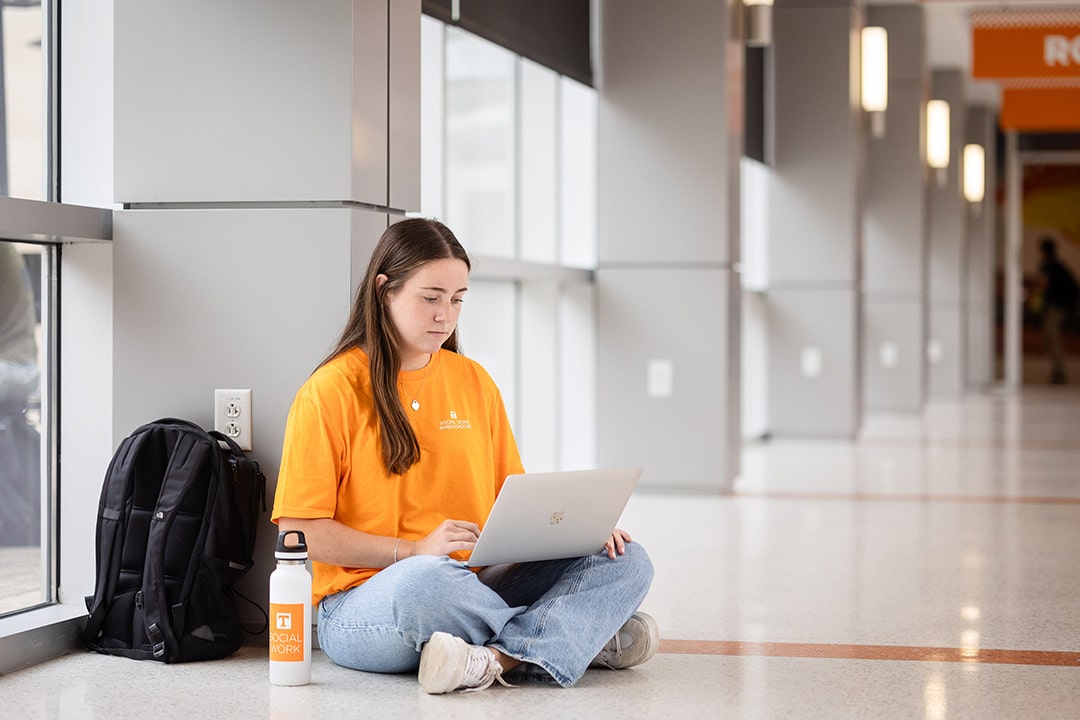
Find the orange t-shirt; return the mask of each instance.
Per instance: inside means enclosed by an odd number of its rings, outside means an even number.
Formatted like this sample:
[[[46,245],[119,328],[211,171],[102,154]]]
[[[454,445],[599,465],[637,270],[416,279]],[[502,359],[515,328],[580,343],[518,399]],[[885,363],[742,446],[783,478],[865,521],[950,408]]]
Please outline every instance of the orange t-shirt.
[[[520,457],[498,388],[480,364],[456,353],[441,349],[422,370],[400,372],[399,395],[421,447],[420,460],[402,475],[389,475],[382,462],[377,418],[371,396],[368,356],[356,347],[323,364],[299,389],[289,414],[272,518],[331,518],[362,532],[411,540],[422,539],[446,519],[465,520],[483,524],[507,475],[522,472]],[[363,583],[379,570],[371,568],[340,567],[313,562],[313,601]],[[409,407],[414,398],[421,403],[418,412]]]

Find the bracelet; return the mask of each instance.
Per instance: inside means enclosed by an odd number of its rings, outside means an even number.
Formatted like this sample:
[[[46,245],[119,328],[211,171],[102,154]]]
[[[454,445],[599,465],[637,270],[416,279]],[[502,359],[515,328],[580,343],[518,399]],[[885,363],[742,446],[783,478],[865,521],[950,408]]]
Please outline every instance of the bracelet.
[[[398,563],[398,550],[401,542],[401,538],[398,538],[394,548],[393,559],[393,563]]]

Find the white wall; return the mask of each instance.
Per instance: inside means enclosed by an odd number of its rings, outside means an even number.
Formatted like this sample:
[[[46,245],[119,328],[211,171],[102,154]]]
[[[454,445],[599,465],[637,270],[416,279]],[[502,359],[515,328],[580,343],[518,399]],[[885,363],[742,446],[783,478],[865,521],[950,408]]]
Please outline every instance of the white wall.
[[[741,433],[744,440],[760,439],[769,433],[768,401],[768,378],[766,370],[768,365],[768,344],[769,306],[766,294],[747,290],[743,293],[741,313],[742,330],[741,389],[742,404],[741,415]]]
[[[62,250],[62,307],[60,368],[61,396],[60,431],[60,556],[59,601],[82,607],[84,596],[92,594],[96,575],[94,534],[102,481],[115,447],[112,429],[113,391],[112,361],[113,249],[110,244],[66,245]]]
[[[328,350],[344,322],[359,274],[394,209],[419,209],[419,1],[411,1],[339,0],[309,5],[276,1],[149,3],[126,0],[73,0],[64,4],[63,28],[72,48],[65,65],[63,142],[74,149],[63,154],[64,201],[107,206],[118,200],[142,205],[114,212],[114,243],[65,248],[62,381],[63,601],[76,604],[94,588],[93,533],[102,478],[117,443],[138,425],[165,416],[179,416],[211,428],[213,389],[244,386],[253,390],[253,456],[268,477],[267,499],[272,502],[286,416],[295,391]],[[264,605],[275,531],[267,515],[258,540],[256,568],[241,582],[241,591]]]
[[[115,447],[112,430],[113,250],[111,244],[69,245],[62,248],[61,296],[62,302],[60,383],[62,388],[60,483],[60,601],[83,608],[83,597],[93,591],[95,574],[94,537],[99,496],[104,473]],[[61,156],[61,198],[64,202],[108,208],[112,206],[113,164],[113,0],[68,0],[62,4],[62,68],[60,141],[64,150]]]
[[[740,382],[742,439],[757,439],[769,433],[768,402],[768,297],[766,292],[769,286],[768,265],[768,239],[769,235],[768,194],[770,183],[770,170],[767,165],[745,157],[741,159],[740,189],[741,249],[740,277],[742,285],[741,314],[741,375]]]

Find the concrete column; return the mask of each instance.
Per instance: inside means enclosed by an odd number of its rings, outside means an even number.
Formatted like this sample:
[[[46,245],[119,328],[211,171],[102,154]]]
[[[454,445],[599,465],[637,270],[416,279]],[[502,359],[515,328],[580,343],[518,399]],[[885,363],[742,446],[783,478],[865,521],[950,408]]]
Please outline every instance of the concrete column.
[[[113,260],[112,244],[72,244],[64,246],[60,290],[63,301],[63,321],[60,325],[60,383],[63,390],[63,410],[59,418],[63,461],[59,513],[64,522],[59,540],[59,601],[85,611],[84,596],[94,591],[96,571],[95,544],[96,518],[103,477],[115,447],[112,422]],[[61,190],[63,202],[108,208],[112,206],[113,172],[113,3],[70,0],[60,8],[61,37],[60,62],[62,112],[59,125]]]
[[[739,242],[739,164],[742,148],[742,49],[739,43],[741,7],[730,0],[681,0],[659,3],[648,0],[606,0],[599,3],[598,132],[598,268],[596,276],[598,327],[597,461],[602,465],[641,464],[645,469],[642,486],[721,492],[730,488],[738,470],[741,442],[739,424],[739,278],[736,270]]]
[[[1004,383],[1007,390],[1018,391],[1022,383],[1022,321],[1023,299],[1021,255],[1023,240],[1023,223],[1022,190],[1023,167],[1019,152],[1019,135],[1017,130],[1010,130],[1005,133],[1005,192],[1006,200],[1003,218],[1006,225],[1004,236],[1003,258],[1004,274]]]
[[[315,5],[287,0],[237,0],[225,4],[204,0],[177,3],[148,3],[135,0],[116,0],[115,201],[124,203],[353,201],[405,211],[419,207],[419,0],[323,0]]]
[[[994,269],[996,257],[995,238],[996,179],[996,114],[987,106],[970,106],[967,112],[966,141],[984,147],[986,166],[984,199],[976,204],[967,203],[967,235],[967,354],[966,385],[969,390],[986,390],[994,381],[994,330],[995,326],[994,307]]]
[[[923,8],[916,5],[869,6],[866,25],[885,26],[889,36],[889,96],[885,137],[868,139],[867,187],[864,220],[864,272],[863,307],[865,315],[864,356],[864,406],[867,411],[909,412],[921,410],[926,399],[927,277],[927,198],[924,163],[924,117],[926,78],[926,30]]]
[[[212,428],[214,388],[251,388],[253,405],[253,453],[268,478],[267,497],[273,499],[286,418],[295,392],[326,353],[344,323],[362,269],[387,221],[419,207],[419,111],[420,1],[336,0],[307,4],[282,0],[164,3],[115,0],[115,199],[127,207],[114,213],[113,261],[112,414],[114,443],[142,423],[164,416],[183,417]],[[276,531],[265,515],[255,552],[260,564],[241,581],[240,591],[264,607]]]
[[[861,213],[865,134],[858,93],[859,29],[862,24],[858,6],[849,0],[824,0],[810,4],[802,0],[778,0],[773,12],[774,105],[775,139],[769,214],[769,420],[774,436],[854,437],[861,420],[861,312],[859,255],[862,243]]]
[[[931,397],[958,397],[965,390],[966,358],[967,271],[966,267],[965,210],[962,192],[962,153],[967,134],[967,120],[963,70],[956,69],[935,69],[931,77],[931,99],[947,100],[950,108],[950,159],[948,169],[943,173],[931,172],[929,180],[930,232],[930,313],[927,355],[929,366],[929,391]]]

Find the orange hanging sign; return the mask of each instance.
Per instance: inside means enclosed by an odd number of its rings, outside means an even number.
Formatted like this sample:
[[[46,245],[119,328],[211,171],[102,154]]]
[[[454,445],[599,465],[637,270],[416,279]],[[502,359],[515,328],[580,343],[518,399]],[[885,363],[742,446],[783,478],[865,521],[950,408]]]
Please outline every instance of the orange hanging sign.
[[[1071,132],[1080,130],[1080,86],[1074,87],[1005,87],[1002,91],[999,123],[1002,129],[1007,130],[1038,132]]]
[[[1033,26],[1026,25],[1010,26],[972,26],[972,77],[977,79],[1042,78],[1065,78],[1080,77],[1080,22],[1059,25]]]

